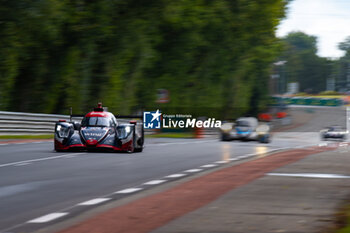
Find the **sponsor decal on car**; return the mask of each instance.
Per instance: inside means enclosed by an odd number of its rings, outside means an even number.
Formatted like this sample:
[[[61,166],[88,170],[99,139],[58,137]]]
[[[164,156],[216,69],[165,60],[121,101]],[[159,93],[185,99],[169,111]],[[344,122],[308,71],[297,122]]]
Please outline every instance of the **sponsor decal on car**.
[[[84,135],[88,137],[91,137],[89,136],[94,137],[100,137],[104,135],[103,133],[89,133],[85,132]]]

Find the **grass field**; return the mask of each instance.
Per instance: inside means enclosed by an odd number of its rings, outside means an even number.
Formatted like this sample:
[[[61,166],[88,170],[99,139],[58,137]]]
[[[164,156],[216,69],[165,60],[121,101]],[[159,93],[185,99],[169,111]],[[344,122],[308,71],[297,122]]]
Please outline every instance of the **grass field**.
[[[322,98],[344,98],[348,96],[344,95],[318,95],[316,96],[304,96],[307,97]]]
[[[339,212],[339,221],[342,226],[341,229],[337,230],[336,233],[350,233],[350,203],[349,206],[348,204],[340,214]]]

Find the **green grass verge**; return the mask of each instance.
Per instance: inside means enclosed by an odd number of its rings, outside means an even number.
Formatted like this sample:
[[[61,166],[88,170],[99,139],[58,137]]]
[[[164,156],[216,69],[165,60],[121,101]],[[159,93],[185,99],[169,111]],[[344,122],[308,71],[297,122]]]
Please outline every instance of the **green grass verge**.
[[[196,136],[192,133],[188,132],[184,133],[162,133],[149,135],[145,135],[147,139],[148,138],[193,138]],[[0,135],[0,139],[53,139],[54,136],[50,134],[51,135]]]
[[[320,98],[344,98],[348,96],[342,95],[319,95],[317,96],[311,96],[309,97]]]
[[[0,135],[0,139],[53,139],[54,135],[52,134],[48,135]]]
[[[192,133],[158,133],[160,134],[145,135],[147,139],[148,138],[194,138],[195,135]],[[53,139],[54,135],[53,134],[51,135],[0,135],[0,139]]]
[[[340,218],[339,220],[342,226],[343,227],[336,231],[336,233],[350,233],[350,204],[348,204],[340,214],[339,218]]]
[[[344,98],[348,96],[345,95],[299,95],[295,97],[304,97],[319,98]]]
[[[146,138],[194,138],[195,135],[192,133],[158,133],[160,134],[145,135]]]
[[[338,233],[350,233],[350,226],[347,227],[342,229],[337,232]]]

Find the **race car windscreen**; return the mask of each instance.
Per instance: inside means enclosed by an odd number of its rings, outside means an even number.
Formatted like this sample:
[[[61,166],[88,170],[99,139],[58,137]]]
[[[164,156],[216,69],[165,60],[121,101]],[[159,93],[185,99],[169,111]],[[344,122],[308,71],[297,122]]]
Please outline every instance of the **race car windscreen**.
[[[328,130],[329,131],[337,131],[335,132],[342,131],[346,130],[339,126],[331,126],[333,127],[329,127]]]
[[[237,121],[236,124],[236,126],[241,127],[250,127],[250,126],[249,122],[245,121]]]
[[[82,121],[82,127],[97,126],[105,127],[109,127],[112,126],[110,121],[109,118],[105,117],[85,117]]]

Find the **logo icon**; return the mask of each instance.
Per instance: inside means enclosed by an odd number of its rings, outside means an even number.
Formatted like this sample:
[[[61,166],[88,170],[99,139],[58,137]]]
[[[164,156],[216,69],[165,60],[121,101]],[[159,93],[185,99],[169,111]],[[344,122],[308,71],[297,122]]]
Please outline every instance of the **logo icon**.
[[[156,111],[148,112],[144,112],[143,118],[144,124],[144,128],[155,129],[160,129],[161,127],[161,113],[158,108],[158,110]]]

